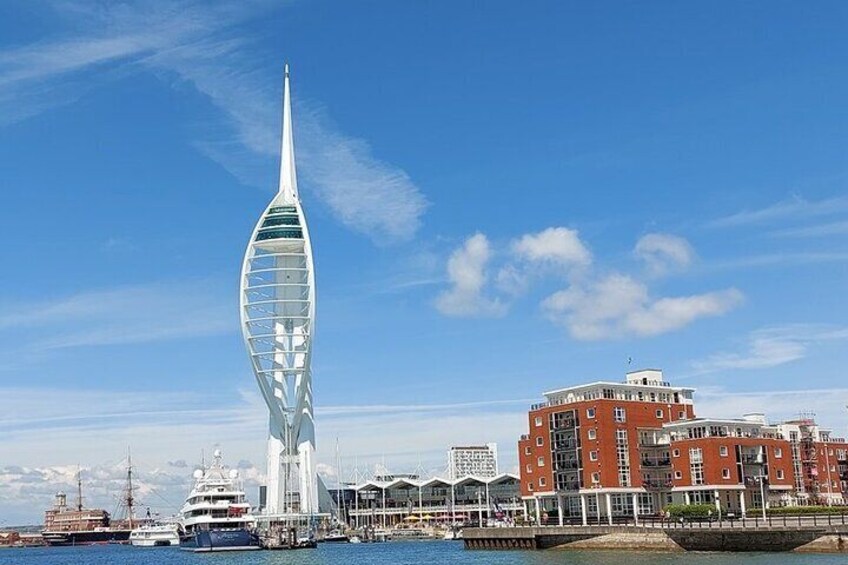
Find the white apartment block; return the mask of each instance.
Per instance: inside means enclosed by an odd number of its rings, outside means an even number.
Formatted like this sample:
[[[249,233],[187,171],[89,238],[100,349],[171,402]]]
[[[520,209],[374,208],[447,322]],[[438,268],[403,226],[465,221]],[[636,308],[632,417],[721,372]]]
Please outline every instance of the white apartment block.
[[[497,443],[489,443],[484,446],[461,446],[451,447],[448,451],[448,475],[450,480],[471,475],[481,478],[491,478],[497,476],[498,472],[497,453]]]

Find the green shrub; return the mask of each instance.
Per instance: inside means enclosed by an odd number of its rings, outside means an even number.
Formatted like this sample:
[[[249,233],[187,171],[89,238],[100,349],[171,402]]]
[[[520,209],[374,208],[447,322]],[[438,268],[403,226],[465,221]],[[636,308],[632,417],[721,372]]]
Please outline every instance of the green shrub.
[[[682,518],[686,519],[695,518],[706,518],[718,513],[715,506],[711,504],[692,504],[688,505],[682,504],[670,504],[663,509],[672,518]]]
[[[848,514],[848,506],[787,506],[785,507],[773,507],[766,510],[767,515],[776,516],[791,516],[839,514]],[[755,512],[762,512],[758,509],[750,509],[748,513]]]

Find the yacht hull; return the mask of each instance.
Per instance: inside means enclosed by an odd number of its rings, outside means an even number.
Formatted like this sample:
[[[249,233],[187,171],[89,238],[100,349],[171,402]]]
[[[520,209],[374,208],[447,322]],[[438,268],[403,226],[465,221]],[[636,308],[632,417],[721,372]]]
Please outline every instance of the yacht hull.
[[[180,548],[187,551],[199,552],[256,550],[261,549],[259,537],[247,530],[240,529],[230,530],[219,530],[214,529],[198,531],[180,538]]]

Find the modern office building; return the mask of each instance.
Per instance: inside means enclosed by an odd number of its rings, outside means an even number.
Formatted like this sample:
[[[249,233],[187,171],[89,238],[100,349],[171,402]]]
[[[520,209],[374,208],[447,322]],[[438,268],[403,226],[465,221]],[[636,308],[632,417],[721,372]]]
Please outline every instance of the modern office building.
[[[315,312],[315,283],[312,252],[308,229],[298,193],[295,163],[288,66],[285,72],[279,185],[277,193],[262,214],[251,236],[244,258],[240,286],[240,312],[243,335],[257,382],[269,411],[269,436],[267,448],[267,482],[265,511],[269,514],[315,514],[318,510],[318,492],[315,465],[315,436],[313,412],[311,362]]]
[[[448,451],[448,462],[447,467],[449,480],[469,475],[481,478],[489,478],[494,477],[498,474],[497,443],[489,443],[483,446],[459,446],[451,447]]]
[[[616,518],[637,519],[641,516],[658,514],[669,503],[715,503],[717,512],[740,514],[761,505],[764,493],[767,505],[792,498],[795,476],[790,446],[777,427],[767,425],[760,414],[741,419],[725,420],[695,418],[692,388],[676,387],[663,380],[662,371],[650,369],[628,373],[624,383],[601,381],[545,393],[546,402],[532,406],[528,416],[529,432],[519,440],[521,491],[529,512],[539,521],[546,515],[562,522],[614,522]]]

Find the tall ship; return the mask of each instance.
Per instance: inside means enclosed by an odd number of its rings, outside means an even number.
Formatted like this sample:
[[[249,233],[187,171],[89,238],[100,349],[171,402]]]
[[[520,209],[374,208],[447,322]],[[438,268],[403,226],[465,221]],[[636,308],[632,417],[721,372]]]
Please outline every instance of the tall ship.
[[[211,467],[196,470],[194,474],[195,483],[181,510],[181,524],[180,549],[198,552],[252,550],[261,549],[260,540],[256,530],[256,521],[253,517],[237,470],[224,467],[220,450],[215,450]]]
[[[53,508],[46,510],[42,537],[45,543],[51,546],[72,546],[114,543],[124,544],[128,542],[131,532],[136,524],[133,518],[132,466],[128,463],[127,485],[121,505],[126,509],[126,518],[114,521],[107,510],[96,508],[84,508],[81,469],[77,475],[77,504],[71,508],[67,504],[67,495],[62,492],[56,494]]]

